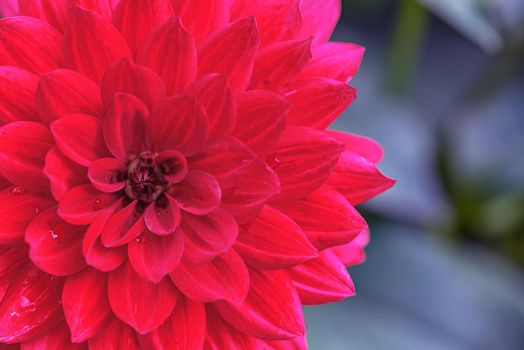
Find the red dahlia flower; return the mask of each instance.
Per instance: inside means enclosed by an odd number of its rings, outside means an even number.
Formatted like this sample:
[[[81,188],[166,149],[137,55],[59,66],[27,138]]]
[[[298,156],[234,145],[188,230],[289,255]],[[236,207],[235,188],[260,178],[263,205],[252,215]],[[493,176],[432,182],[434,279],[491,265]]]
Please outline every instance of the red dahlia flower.
[[[306,349],[302,306],[338,301],[355,293],[345,266],[362,262],[368,226],[353,207],[390,187],[393,183],[375,168],[382,155],[380,146],[364,137],[325,130],[355,98],[355,90],[346,84],[357,71],[364,49],[352,44],[327,42],[340,13],[339,1],[291,0],[22,0],[1,2],[4,15],[21,15],[0,20],[0,223],[0,343],[31,349]]]

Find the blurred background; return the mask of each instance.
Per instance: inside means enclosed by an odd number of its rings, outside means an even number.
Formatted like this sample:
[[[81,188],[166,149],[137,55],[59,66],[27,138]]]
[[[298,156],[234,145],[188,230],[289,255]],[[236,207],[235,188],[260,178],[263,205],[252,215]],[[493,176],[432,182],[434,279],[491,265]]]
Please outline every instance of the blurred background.
[[[394,188],[361,208],[370,224],[372,236],[367,263],[349,270],[357,286],[357,296],[340,303],[305,309],[308,319],[308,336],[312,350],[524,350],[524,0],[345,0],[342,18],[334,40],[354,42],[367,47],[367,52],[361,70],[351,84],[358,88],[359,98],[333,127],[373,137],[383,144],[386,156],[380,167],[382,171],[398,181]]]

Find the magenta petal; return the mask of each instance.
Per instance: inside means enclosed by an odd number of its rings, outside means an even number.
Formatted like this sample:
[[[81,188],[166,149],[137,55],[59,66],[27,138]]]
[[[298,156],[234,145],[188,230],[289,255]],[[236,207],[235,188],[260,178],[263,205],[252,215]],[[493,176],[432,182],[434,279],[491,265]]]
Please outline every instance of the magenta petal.
[[[89,339],[89,350],[139,350],[138,342],[135,331],[130,327],[115,318],[111,324],[94,337]]]
[[[262,210],[257,218],[250,224],[248,228],[241,232],[235,245],[235,248],[248,264],[253,267],[261,269],[283,269],[291,267],[316,257],[318,256],[318,252],[308,239],[305,233],[294,221],[284,214],[277,210],[269,206],[265,206]]]
[[[179,152],[175,150],[170,150],[159,153],[157,160],[158,165],[162,170],[164,179],[171,183],[175,183],[179,182],[185,178],[188,172],[188,163],[185,157]]]
[[[102,122],[97,118],[92,116],[81,114],[73,114],[61,118],[52,123],[51,130],[57,146],[68,158],[77,163],[84,166],[88,166],[91,162],[109,155],[102,134]]]
[[[56,213],[56,207],[51,207],[41,213],[34,219],[26,230],[25,241],[29,244],[30,248],[29,256],[34,264],[47,273],[58,276],[65,276],[73,274],[79,271],[87,265],[82,254],[82,236],[85,228],[81,226],[71,225],[62,221],[62,220]]]
[[[134,200],[133,202],[111,214],[111,215],[105,224],[101,236],[101,241],[104,246],[111,248],[123,246],[133,240],[141,234],[145,228],[144,223],[143,215],[137,211],[138,200]]]
[[[0,223],[0,244],[4,244],[9,245],[14,244],[23,243],[26,229],[36,215],[54,204],[52,199],[47,196],[24,191],[18,187],[11,187],[0,192]]]
[[[103,158],[90,163],[88,170],[88,177],[94,187],[103,192],[109,192],[107,193],[117,192],[123,189],[126,183],[123,176],[126,170],[124,163],[114,158]]]
[[[36,98],[39,115],[46,123],[50,123],[62,117],[72,114],[86,114],[100,117],[102,110],[101,106],[100,89],[98,85],[88,78],[74,71],[65,69],[56,69],[41,77],[36,94]]]
[[[334,253],[328,250],[321,253],[320,257],[309,261],[301,265],[292,268],[289,272],[290,276],[303,304],[308,305],[315,305],[340,301],[348,297],[355,295],[355,288],[350,276],[346,268]]]
[[[219,254],[228,251],[236,240],[238,235],[238,226],[231,214],[219,208],[207,214],[199,216],[187,213],[183,213],[181,227],[185,236],[185,244],[184,260],[193,263],[199,263],[208,262]]]
[[[117,200],[118,196],[114,194],[104,193],[97,190],[91,185],[81,185],[70,190],[60,201],[57,211],[60,216],[66,221],[72,224],[79,225],[85,225],[89,224],[106,208]]]
[[[190,171],[185,179],[181,182],[169,188],[169,193],[179,202],[180,208],[188,212],[198,215],[204,215],[216,209],[220,203],[221,195],[221,190],[219,185],[214,177],[204,172],[198,171]]]
[[[240,331],[259,338],[276,339],[289,339],[304,335],[305,329],[302,308],[299,298],[286,271],[264,271],[250,270],[251,288],[247,297],[243,303],[237,306],[227,302],[221,301],[214,304],[223,318]]]
[[[49,275],[42,272],[35,267],[31,267],[20,271],[17,277],[12,283],[0,305],[0,342],[5,343],[11,343],[22,342],[33,338],[49,330],[60,322],[63,316],[61,301],[61,293],[64,279]]]
[[[49,180],[52,194],[57,201],[60,201],[69,190],[73,188],[89,182],[86,175],[86,168],[72,161],[67,157],[55,146],[49,150],[46,156],[43,172]]]
[[[204,304],[192,301],[186,297],[180,296],[173,313],[162,326],[150,333],[139,336],[140,345],[144,349],[181,350],[195,350],[202,349],[206,334],[206,313]]]
[[[64,286],[62,297],[64,312],[67,323],[71,331],[72,341],[76,343],[82,342],[92,337],[107,327],[112,318],[112,314],[107,295],[107,275],[92,268],[88,268],[83,271],[73,276],[68,277]]]
[[[0,143],[2,146],[0,149],[0,173],[13,184],[20,186],[27,190],[35,192],[47,192],[49,189],[49,182],[42,170],[44,166],[45,157],[53,142],[51,134],[45,126],[36,122],[19,121],[7,124],[0,127]]]
[[[149,333],[157,328],[166,321],[172,312],[177,302],[177,291],[170,279],[163,279],[161,283],[155,284],[144,279],[137,274],[128,262],[117,270],[110,273],[109,278],[109,300],[112,308],[118,318],[133,327],[138,333],[143,334]]]
[[[84,236],[82,250],[88,264],[94,267],[98,270],[106,272],[111,271],[119,267],[126,260],[126,252],[125,247],[112,248],[108,248],[101,243],[101,235],[109,218],[117,208],[121,206],[121,201],[118,201],[111,207],[103,211],[101,215],[97,217],[89,227]]]
[[[116,62],[108,68],[102,81],[102,97],[105,108],[113,103],[113,98],[116,93],[124,93],[131,94],[137,97],[151,110],[166,98],[166,90],[162,79],[151,69],[134,64],[130,59],[123,59]]]
[[[232,248],[226,253],[219,255],[210,262],[202,264],[194,264],[182,262],[171,274],[171,278],[180,291],[193,300],[206,303],[224,299],[235,304],[240,304],[246,297],[249,290],[249,274],[247,268],[242,259]]]
[[[114,97],[113,102],[106,115],[103,124],[103,138],[111,154],[122,161],[127,161],[130,157],[138,155],[145,149],[145,132],[146,120],[149,116],[149,112],[145,104],[139,99],[131,94],[123,93],[117,93]]]
[[[147,227],[150,231],[158,235],[167,235],[172,234],[176,230],[180,223],[180,212],[179,205],[170,195],[166,194],[155,202],[150,204],[147,208],[144,214],[144,220]]]
[[[21,68],[10,66],[0,66],[0,101],[3,101],[0,105],[0,123],[8,123],[13,121],[22,120],[36,121],[40,120],[36,108],[35,94],[39,80],[38,76]]]
[[[154,151],[161,151],[169,149],[174,149],[179,151],[185,156],[190,156],[195,154],[205,145],[208,135],[208,122],[205,110],[194,96],[179,95],[168,99],[159,107],[153,112],[147,122],[147,132],[149,145],[152,146]]]
[[[182,232],[178,232],[165,236],[159,236],[146,230],[140,237],[132,241],[128,245],[128,251],[129,261],[137,273],[142,277],[154,283],[158,283],[167,275],[174,270],[181,260],[184,248],[184,240]]]
[[[63,349],[74,350],[86,350],[86,344],[82,344],[72,343],[70,330],[65,322],[61,322],[55,327],[41,335],[21,344],[20,350],[59,350]],[[1,350],[5,348],[0,346]]]
[[[205,109],[209,120],[210,135],[229,135],[235,127],[236,117],[235,100],[227,82],[227,76],[220,74],[210,74],[202,77],[189,86],[185,93],[196,96],[198,100]]]

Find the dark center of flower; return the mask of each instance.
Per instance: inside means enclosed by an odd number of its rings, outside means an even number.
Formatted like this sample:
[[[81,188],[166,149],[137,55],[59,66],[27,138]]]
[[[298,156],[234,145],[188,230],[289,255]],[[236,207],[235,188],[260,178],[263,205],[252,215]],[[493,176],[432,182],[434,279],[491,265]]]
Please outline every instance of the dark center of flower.
[[[158,155],[150,152],[144,152],[129,162],[127,173],[127,180],[125,188],[125,192],[129,198],[135,200],[135,199],[147,204],[154,202],[159,198],[169,184],[164,178],[163,164],[158,164],[157,159]]]

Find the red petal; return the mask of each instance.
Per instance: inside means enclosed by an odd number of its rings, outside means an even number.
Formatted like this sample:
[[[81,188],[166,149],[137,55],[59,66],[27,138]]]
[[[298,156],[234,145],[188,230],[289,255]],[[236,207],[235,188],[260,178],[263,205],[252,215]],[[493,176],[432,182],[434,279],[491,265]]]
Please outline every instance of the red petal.
[[[177,301],[177,292],[170,279],[165,279],[158,284],[154,284],[140,277],[133,269],[128,262],[117,270],[110,273],[109,278],[109,299],[112,309],[119,318],[135,329],[138,333],[143,334],[148,333],[156,329],[165,322],[172,312]]]
[[[75,344],[70,341],[70,337],[71,337],[69,329],[65,322],[62,322],[49,331],[40,336],[29,341],[21,344],[20,350],[60,350],[64,349],[71,350],[87,350],[87,344]]]
[[[62,35],[54,28],[46,22],[30,17],[13,17],[4,19],[0,23],[0,36],[2,39],[0,42],[0,65],[9,65],[21,67],[31,72],[39,75],[62,66],[62,53],[61,49]]]
[[[308,347],[305,336],[301,336],[290,340],[264,341],[260,340],[261,344],[263,342],[267,346],[269,346],[269,349],[276,350],[308,350]]]
[[[336,246],[329,249],[338,257],[338,258],[344,266],[351,266],[358,265],[364,262],[366,258],[365,248],[368,244],[370,239],[370,235],[369,228],[360,232],[357,237],[350,242],[344,245]]]
[[[341,14],[341,0],[327,0],[320,2],[316,0],[301,0],[300,5],[300,10],[302,18],[302,27],[300,32],[300,36],[305,38],[313,36],[316,43],[317,42],[325,42],[330,38],[333,32]]]
[[[313,129],[301,127],[288,127],[282,138],[278,147],[274,153],[269,156],[270,164],[279,176],[281,187],[281,194],[278,198],[294,198],[301,197],[313,191],[322,185],[328,178],[331,171],[336,164],[340,155],[344,149],[344,145],[338,142],[324,133]]]
[[[229,22],[229,0],[173,0],[176,14],[180,17],[184,25],[194,37],[196,42],[199,43],[210,34],[223,27]]]
[[[140,64],[150,67],[163,79],[169,96],[179,93],[185,89],[196,78],[197,64],[197,53],[194,41],[190,34],[183,27],[178,18],[174,18],[157,29],[149,38],[140,52],[138,60]]]
[[[179,203],[169,195],[166,194],[165,196],[155,203],[151,203],[147,208],[144,215],[145,223],[148,229],[155,234],[162,236],[173,234],[180,224],[181,216],[179,205]]]
[[[341,142],[346,145],[346,150],[359,155],[365,158],[370,162],[377,164],[382,160],[384,152],[380,144],[374,140],[364,136],[343,132],[339,131],[329,130],[328,129],[327,134]]]
[[[251,164],[249,169],[234,186],[223,190],[221,206],[230,212],[240,224],[245,224],[254,220],[266,202],[275,195],[280,192],[280,186],[279,179],[276,173],[268,166],[263,162],[258,160]]]
[[[102,214],[95,219],[86,232],[83,241],[82,250],[88,264],[94,267],[98,270],[106,272],[112,271],[119,267],[126,259],[126,251],[125,247],[112,248],[108,248],[103,245],[101,241],[101,235],[109,218],[114,212],[121,205],[121,201],[117,201],[114,205],[102,212]]]
[[[299,10],[299,2],[302,0],[267,0],[263,1],[254,1],[249,4],[247,9],[247,13],[256,17],[258,26],[261,34],[261,46],[266,46],[280,41],[294,39],[299,31],[301,26],[301,18]]]
[[[76,114],[58,119],[50,126],[57,146],[68,158],[81,165],[88,166],[91,162],[109,155],[103,139],[102,130],[102,122],[98,119],[92,116],[80,114]]]
[[[155,72],[148,68],[136,65],[128,59],[122,59],[110,66],[104,76],[102,83],[102,98],[105,106],[107,107],[114,103],[115,94],[119,92],[131,94],[139,98],[151,110],[162,102],[166,96],[165,86],[162,80]]]
[[[27,227],[35,216],[40,212],[46,209],[54,204],[51,198],[47,196],[26,192],[18,187],[11,187],[0,192],[0,216],[3,220],[0,220],[0,244],[6,244],[8,245],[23,242],[24,234]]]
[[[7,123],[19,120],[31,120],[36,121],[40,119],[36,110],[35,94],[38,83],[38,77],[35,75],[21,68],[9,66],[0,66],[0,101],[3,101],[0,105],[0,124]]]
[[[101,241],[104,246],[110,248],[123,246],[138,237],[145,230],[143,215],[138,212],[136,207],[138,202],[137,199],[123,208],[118,210],[111,215],[105,224],[101,236]]]
[[[134,330],[118,320],[119,319],[115,319],[102,333],[93,338],[89,339],[89,349],[92,350],[139,350],[138,340],[137,339]]]
[[[351,80],[356,74],[364,57],[365,48],[354,44],[348,43],[331,42],[313,46],[312,51],[313,59],[309,62],[299,76],[305,78],[328,78],[340,81],[345,83]]]
[[[288,119],[289,125],[300,125],[323,130],[339,117],[345,110],[356,98],[356,89],[338,81],[327,79],[308,79],[298,81],[294,84],[290,93],[286,95],[292,106]]]
[[[287,216],[269,206],[265,206],[252,224],[246,230],[241,232],[234,247],[249,265],[259,269],[285,269],[309,260],[318,256],[318,252],[308,239],[301,228]]]
[[[138,274],[143,278],[155,283],[159,283],[164,277],[174,270],[181,260],[184,248],[184,240],[182,232],[176,232],[170,235],[164,236],[159,236],[146,230],[138,239],[131,241],[128,245],[128,254],[130,263]]]
[[[127,0],[120,1],[115,10],[113,21],[116,27],[123,35],[126,38],[130,48],[135,53],[140,49],[146,38],[150,35],[152,31],[165,22],[170,18],[174,16],[174,12],[170,0],[150,0],[146,1],[140,0]]]
[[[64,220],[72,224],[79,225],[85,225],[89,224],[107,207],[117,200],[118,196],[100,192],[95,189],[90,185],[83,185],[71,189],[61,200],[57,212]]]
[[[128,161],[130,156],[139,155],[145,148],[145,132],[146,120],[149,114],[147,108],[141,100],[130,94],[123,94],[119,93],[114,96],[113,103],[105,117],[103,125],[103,134],[105,142],[110,152],[116,157],[124,162]]]
[[[249,87],[251,89],[265,89],[280,92],[286,88],[290,83],[301,71],[310,59],[311,55],[310,49],[311,43],[311,39],[306,40],[286,41],[269,46],[258,52],[254,66],[253,73]]]
[[[121,58],[127,57],[131,57],[130,50],[121,34],[109,23],[102,18],[99,14],[76,6],[71,12],[69,22],[64,37],[64,47],[65,63],[67,67],[73,69],[97,82],[101,80],[106,69],[115,61]]]
[[[210,36],[204,41],[199,49],[198,58],[198,75],[201,76],[212,73],[223,73],[228,77],[229,85],[234,92],[244,91],[248,85],[254,62],[254,58],[259,42],[259,33],[254,18],[248,18],[234,22]],[[219,61],[216,57],[220,57]]]
[[[181,292],[194,301],[207,303],[219,300],[226,300],[234,304],[239,304],[243,302],[247,295],[249,290],[249,273],[241,257],[232,249],[225,253],[221,254],[208,263],[200,264],[193,264],[182,262],[171,274],[172,279]]]
[[[340,261],[335,254],[329,251],[323,251],[319,257],[297,266],[290,269],[289,274],[298,293],[302,304],[309,305],[315,305],[340,301],[344,299],[355,295],[355,288],[350,276],[346,268]]]
[[[147,121],[148,139],[154,150],[161,151],[169,149],[173,149],[177,150],[186,156],[190,156],[196,153],[205,145],[208,134],[208,121],[205,111],[194,96],[180,96],[167,99],[164,104],[155,110]]]
[[[238,226],[233,217],[226,211],[219,208],[212,212],[204,216],[197,216],[187,213],[183,213],[183,215],[181,227],[185,236],[185,247],[184,260],[193,263],[199,263],[208,262],[221,253],[228,251],[235,241],[238,235]]]
[[[88,177],[95,188],[103,192],[117,192],[123,189],[126,183],[122,176],[127,170],[124,163],[114,158],[103,158],[95,161],[90,164],[88,170]]]
[[[62,295],[62,300],[65,317],[72,334],[72,341],[76,343],[82,342],[91,338],[106,328],[109,324],[112,318],[112,314],[107,295],[107,278],[106,274],[91,268],[87,268],[82,272],[67,278]]]
[[[172,195],[179,203],[180,208],[192,214],[201,215],[209,213],[214,210],[219,206],[221,197],[221,192],[219,184],[214,177],[204,172],[198,171],[190,171],[185,179],[181,182],[173,186],[168,189],[170,195]]]
[[[19,7],[18,0],[5,0],[0,3],[0,12],[2,15],[2,17],[10,17],[18,15],[19,9]]]
[[[189,299],[184,297],[180,297],[172,315],[162,326],[150,333],[139,337],[140,344],[143,349],[172,350],[197,350],[202,349],[206,335],[206,312],[203,304],[194,302]]]
[[[202,77],[188,87],[185,93],[196,96],[198,100],[207,112],[211,136],[220,134],[225,135],[229,135],[234,128],[236,121],[236,111],[233,96],[227,83],[227,77],[220,74],[210,74]]]
[[[207,324],[207,332],[204,349],[209,350],[221,350],[225,349],[232,350],[236,350],[257,349],[253,338],[245,334],[240,332],[233,327],[226,323],[214,309],[210,307],[206,308]]]
[[[43,271],[56,276],[67,276],[76,273],[86,266],[85,260],[82,254],[82,236],[85,228],[68,224],[62,221],[56,213],[56,207],[51,207],[38,215],[31,223],[27,229],[25,235],[25,241],[29,244],[30,248],[29,256],[34,264],[39,267]]]
[[[35,267],[20,271],[16,279],[12,283],[0,306],[0,342],[5,343],[14,343],[26,341],[44,333],[52,328],[60,322],[63,316],[61,302],[61,293],[64,279],[46,274],[40,271]]]
[[[19,15],[35,17],[43,20],[54,26],[58,31],[63,31],[67,18],[68,0],[19,0]]]
[[[0,127],[0,143],[2,146],[0,149],[0,171],[3,176],[13,184],[20,186],[25,190],[36,192],[47,192],[49,189],[49,182],[42,170],[44,166],[44,162],[46,154],[52,146],[53,141],[51,134],[47,128],[40,123],[20,121],[11,123]]]
[[[242,141],[262,159],[277,145],[285,129],[287,113],[291,109],[291,104],[282,97],[269,91],[257,90],[244,93],[237,96],[237,106],[238,114],[236,126],[233,135]]]
[[[298,295],[295,290],[286,271],[264,271],[250,270],[251,289],[245,301],[239,307],[224,301],[218,302],[214,304],[221,315],[228,322],[240,331],[259,338],[276,339],[288,339],[304,335],[304,321],[302,309]]]
[[[70,114],[87,114],[99,117],[101,113],[100,88],[92,81],[79,73],[69,70],[63,69],[59,69],[44,75],[40,81],[36,95],[39,114],[46,123],[51,123],[57,119],[64,117]]]
[[[324,186],[304,198],[281,202],[277,202],[272,204],[300,225],[308,237],[318,249],[324,249],[332,246],[344,244],[349,242],[357,236],[362,230],[367,228],[367,224],[361,216],[348,202],[341,194],[328,186]]]
[[[179,152],[175,150],[169,150],[162,152],[158,155],[157,160],[158,165],[162,170],[162,175],[165,180],[171,183],[177,183],[183,180],[187,176],[188,170],[188,163],[186,158]]]
[[[342,154],[340,159],[329,178],[328,184],[336,189],[344,195],[352,205],[357,205],[366,201],[394,186],[395,180],[387,177],[381,173],[375,165],[360,155],[347,151]]]
[[[10,285],[20,274],[28,264],[27,254],[27,250],[24,246],[20,246],[15,248],[0,247],[0,303],[1,303]]]
[[[109,22],[112,20],[114,9],[116,5],[120,0],[69,0],[70,6],[71,8],[75,5],[82,8],[87,10],[91,10],[97,13],[102,16],[105,20]]]
[[[201,170],[214,176],[220,184],[222,188],[229,188],[235,185],[242,177],[256,159],[256,155],[245,145],[237,139],[233,137],[222,136],[211,140],[207,148],[191,159],[191,170]]]

